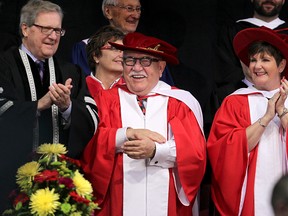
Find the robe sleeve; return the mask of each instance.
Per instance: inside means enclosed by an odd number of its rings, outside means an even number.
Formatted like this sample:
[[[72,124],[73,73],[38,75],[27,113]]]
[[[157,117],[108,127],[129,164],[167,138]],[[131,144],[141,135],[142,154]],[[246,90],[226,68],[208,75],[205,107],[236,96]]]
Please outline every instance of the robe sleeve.
[[[177,159],[176,159],[178,174],[180,181],[182,187],[190,203],[193,202],[196,196],[205,172],[206,162],[206,142],[203,134],[195,117],[193,112],[183,103],[174,98],[170,98],[169,101],[168,114],[168,118],[175,138]]]
[[[101,204],[105,198],[108,191],[109,185],[112,177],[114,166],[116,159],[115,155],[116,147],[115,145],[117,129],[122,127],[121,120],[119,99],[113,97],[116,95],[111,94],[107,91],[100,91],[98,97],[100,98],[105,98],[105,100],[101,100],[101,106],[99,106],[99,112],[100,122],[96,133],[85,148],[83,156],[81,160],[81,164],[84,172],[87,178],[92,184],[95,195],[98,203]]]
[[[250,124],[250,115],[247,96],[243,95],[233,95],[226,98],[217,112],[214,119],[208,139],[207,145],[208,157],[211,164],[212,172],[212,198],[217,208],[221,215],[238,215],[242,187],[248,164],[248,146],[246,134],[246,129]]]
[[[68,153],[69,156],[75,158],[79,158],[82,153],[84,148],[87,144],[93,135],[96,130],[97,126],[97,108],[95,103],[93,99],[90,95],[87,87],[85,77],[79,66],[76,66],[70,63],[64,62],[59,61],[60,70],[63,77],[63,84],[68,78],[72,78],[72,83],[73,87],[71,91],[70,99],[71,97],[72,108],[70,116],[71,123],[66,132],[68,137],[67,145],[69,150]],[[59,63],[58,62],[55,58],[55,63]]]

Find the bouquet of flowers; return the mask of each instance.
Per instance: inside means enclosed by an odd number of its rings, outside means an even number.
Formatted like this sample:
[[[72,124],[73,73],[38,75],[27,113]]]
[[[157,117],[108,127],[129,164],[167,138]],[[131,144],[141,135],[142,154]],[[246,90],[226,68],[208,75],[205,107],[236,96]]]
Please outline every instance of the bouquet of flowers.
[[[90,182],[86,180],[80,172],[80,162],[72,159],[64,155],[67,153],[65,146],[61,144],[42,144],[36,151],[40,156],[38,161],[29,162],[19,168],[16,176],[17,180],[16,181],[19,187],[16,192],[13,201],[13,208],[5,211],[3,215],[35,215],[44,216],[53,215],[88,216],[93,215],[94,210],[98,209],[98,205],[94,202],[93,191]]]

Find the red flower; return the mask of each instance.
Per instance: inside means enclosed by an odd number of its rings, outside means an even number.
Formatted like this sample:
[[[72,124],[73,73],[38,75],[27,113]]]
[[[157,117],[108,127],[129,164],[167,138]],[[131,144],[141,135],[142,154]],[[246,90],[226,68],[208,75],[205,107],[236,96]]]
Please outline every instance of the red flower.
[[[70,192],[69,194],[72,198],[73,200],[79,203],[85,203],[83,204],[89,205],[90,201],[80,196],[74,191]]]
[[[61,159],[69,162],[76,165],[76,166],[81,167],[81,164],[79,160],[75,159],[73,159],[64,155],[61,155],[60,157]]]
[[[39,174],[38,174],[34,176],[34,181],[36,182],[43,183],[45,181],[55,181],[57,180],[59,175],[58,171],[54,170],[45,170]]]
[[[29,201],[29,197],[24,193],[19,193],[16,197],[13,202],[14,207],[15,206],[20,202],[22,202],[22,204],[23,204],[28,201]]]
[[[72,189],[74,187],[73,180],[70,178],[66,177],[63,177],[59,178],[59,184],[61,184],[66,185],[64,186],[68,189]]]

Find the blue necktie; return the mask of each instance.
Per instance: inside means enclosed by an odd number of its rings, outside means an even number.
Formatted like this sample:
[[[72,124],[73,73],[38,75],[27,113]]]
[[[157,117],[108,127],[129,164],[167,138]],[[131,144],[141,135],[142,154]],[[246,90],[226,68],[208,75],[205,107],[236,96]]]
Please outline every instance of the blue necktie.
[[[37,66],[41,80],[42,81],[43,81],[44,69],[44,62],[39,60],[36,60],[35,62]]]

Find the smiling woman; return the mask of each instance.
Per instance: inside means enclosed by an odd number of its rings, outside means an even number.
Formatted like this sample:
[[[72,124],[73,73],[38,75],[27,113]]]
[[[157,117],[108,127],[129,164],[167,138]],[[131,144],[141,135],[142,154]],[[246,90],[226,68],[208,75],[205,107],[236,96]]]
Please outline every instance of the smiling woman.
[[[288,56],[288,46],[287,41],[288,37],[265,27],[260,28],[249,28],[241,31],[234,37],[234,48],[235,52],[242,62],[248,66],[251,74],[254,85],[249,87],[240,89],[236,91],[231,95],[225,98],[221,106],[215,116],[207,143],[208,154],[213,173],[212,184],[212,198],[220,215],[274,215],[270,204],[271,192],[275,183],[283,174],[287,173],[287,153],[286,148],[287,144],[286,133],[288,127],[287,102],[288,82],[284,77],[288,74],[286,63]],[[229,187],[226,181],[230,182]],[[237,166],[237,172],[234,171]]]

